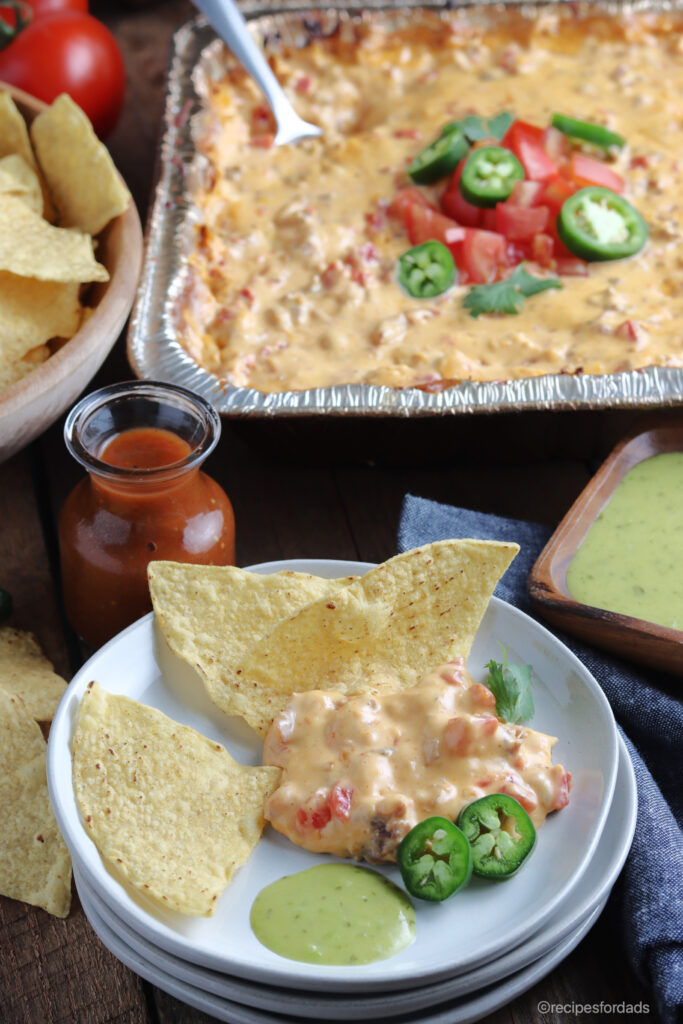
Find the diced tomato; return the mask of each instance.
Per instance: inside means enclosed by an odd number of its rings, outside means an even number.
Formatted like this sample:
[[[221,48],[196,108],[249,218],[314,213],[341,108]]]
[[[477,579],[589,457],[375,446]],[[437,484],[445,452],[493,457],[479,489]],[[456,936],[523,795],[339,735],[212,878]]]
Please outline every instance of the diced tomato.
[[[330,791],[328,798],[328,803],[332,816],[341,820],[349,819],[353,790],[351,787],[343,787],[337,782]]]
[[[496,207],[492,208],[487,208],[482,211],[481,227],[486,230],[497,232],[497,220]]]
[[[544,185],[538,198],[538,203],[548,207],[555,217],[564,203],[577,189],[576,184],[562,175],[558,175],[550,180]]]
[[[466,229],[449,217],[430,208],[418,205],[413,205],[407,225],[408,236],[413,246],[429,240],[435,240],[440,241],[449,248],[463,241]]]
[[[542,267],[548,268],[554,265],[554,242],[552,237],[545,233],[539,233],[532,239],[532,247],[531,258]]]
[[[558,174],[558,167],[544,149],[543,140],[543,130],[533,125],[518,120],[513,122],[505,136],[502,144],[513,151],[522,164],[527,178],[541,182],[546,181]]]
[[[516,138],[522,133],[537,142],[542,142],[544,130],[543,129],[528,122],[517,119],[512,122],[499,145],[511,149]]]
[[[623,322],[614,329],[614,334],[619,337],[634,342],[638,343],[642,334],[639,324],[629,319]]]
[[[572,779],[571,772],[564,770],[559,766],[554,766],[554,768],[559,769],[559,777],[556,782],[556,787],[555,798],[551,809],[558,810],[563,808],[568,805]]]
[[[471,721],[475,734],[480,737],[493,735],[497,730],[499,722],[495,715],[473,715]]]
[[[479,227],[482,222],[483,210],[467,201],[460,192],[458,171],[456,171],[441,199],[441,206],[445,213],[460,224],[470,227]]]
[[[324,828],[329,822],[331,818],[331,811],[329,806],[325,805],[320,808],[316,809],[311,812],[311,823],[313,828],[320,830]]]
[[[505,237],[492,231],[476,229],[465,229],[465,236],[460,253],[453,252],[457,266],[464,270],[470,280],[476,283],[488,283],[493,281],[497,278],[500,269],[507,265],[507,249]]]
[[[529,242],[506,240],[506,262],[508,267],[516,267],[518,264],[531,258],[531,243]]]
[[[569,171],[572,178],[579,187],[592,186],[601,186],[618,193],[623,192],[625,185],[624,179],[610,168],[606,163],[580,153],[573,153],[570,162]]]
[[[496,231],[511,240],[527,241],[532,239],[535,235],[544,231],[547,225],[549,217],[549,211],[547,207],[539,206],[517,206],[505,201],[496,206]]]
[[[491,708],[495,708],[497,702],[495,696],[489,688],[480,683],[475,683],[470,687],[469,692],[470,701],[474,706],[478,706]]]
[[[434,210],[434,208],[425,195],[417,187],[406,187],[399,190],[388,208],[388,215],[407,221],[411,207],[416,204],[425,206]]]
[[[515,779],[513,776],[509,776],[507,782],[502,786],[500,791],[511,796],[519,802],[528,813],[532,813],[538,805],[538,799],[534,790],[520,778]]]
[[[569,147],[567,136],[551,124],[543,132],[543,147],[550,158],[559,166],[567,159]]]
[[[398,217],[403,221],[411,244],[416,245],[429,240],[437,240],[447,245],[459,242],[464,238],[464,229],[454,221],[434,208],[419,189],[407,188],[399,191],[389,208],[390,215]]]
[[[470,730],[465,719],[457,716],[450,719],[446,724],[443,735],[444,742],[447,750],[451,755],[458,756],[466,756],[470,740]]]
[[[529,207],[539,204],[541,194],[543,193],[544,187],[542,183],[528,180],[523,180],[515,183],[513,190],[506,202],[516,206]]]

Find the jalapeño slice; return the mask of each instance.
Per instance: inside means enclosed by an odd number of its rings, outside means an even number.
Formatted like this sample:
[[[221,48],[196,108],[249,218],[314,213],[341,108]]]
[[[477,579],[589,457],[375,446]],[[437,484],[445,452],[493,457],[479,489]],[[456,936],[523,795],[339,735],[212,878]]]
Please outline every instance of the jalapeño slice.
[[[647,226],[641,215],[626,199],[609,189],[597,186],[589,186],[578,191],[564,202],[557,219],[557,230],[562,243],[575,255],[587,261],[603,261],[629,257],[640,251],[646,242],[648,234]]]
[[[462,195],[469,203],[481,207],[492,207],[509,197],[517,181],[523,180],[525,173],[522,164],[510,150],[496,146],[486,146],[474,151],[467,160],[459,184]]]
[[[417,898],[433,902],[444,901],[469,881],[472,873],[472,850],[462,831],[451,820],[437,816],[424,820],[410,830],[400,843],[397,850],[397,862],[404,883],[409,894]]]
[[[491,794],[473,802],[463,809],[458,818],[458,824],[472,848],[474,874],[485,878],[502,880],[511,877],[519,868],[534,848],[536,837],[535,828],[528,814],[517,800],[506,794]]]
[[[406,170],[414,182],[421,184],[430,184],[450,175],[469,150],[469,145],[460,126],[454,125],[448,127],[436,140],[418,154]]]
[[[400,256],[398,264],[398,281],[410,296],[417,298],[430,298],[438,295],[447,290],[456,281],[456,269],[452,254],[444,244],[433,239],[414,247]]]
[[[617,133],[613,132],[601,125],[590,122],[581,121],[555,112],[552,118],[552,125],[564,134],[568,136],[588,142],[597,147],[604,149],[617,148],[621,149],[625,144],[625,139]]]

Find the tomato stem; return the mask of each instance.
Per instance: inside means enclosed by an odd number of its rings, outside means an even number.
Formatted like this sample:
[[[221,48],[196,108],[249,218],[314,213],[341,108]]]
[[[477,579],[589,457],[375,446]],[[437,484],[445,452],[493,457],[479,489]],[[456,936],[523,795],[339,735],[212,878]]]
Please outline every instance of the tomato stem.
[[[18,0],[1,0],[0,5],[0,50],[4,50],[32,21],[33,11],[29,5]],[[4,13],[8,8],[14,13],[14,25],[9,24],[5,19]]]

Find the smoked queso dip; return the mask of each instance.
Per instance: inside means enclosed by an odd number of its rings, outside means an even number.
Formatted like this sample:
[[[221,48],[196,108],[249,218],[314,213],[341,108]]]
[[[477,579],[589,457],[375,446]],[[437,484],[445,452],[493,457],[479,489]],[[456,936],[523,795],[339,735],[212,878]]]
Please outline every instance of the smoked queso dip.
[[[279,784],[266,800],[265,818],[294,843],[314,852],[379,862],[395,860],[398,843],[419,822],[435,814],[455,821],[464,806],[491,793],[506,793],[520,802],[538,828],[550,812],[567,806],[572,775],[551,759],[556,738],[521,725],[506,722],[496,716],[496,698],[489,688],[472,680],[461,658],[428,672],[417,686],[397,693],[347,695],[316,690],[297,693],[274,721],[265,741],[263,761],[284,769]]]
[[[339,30],[302,48],[284,46],[270,61],[300,115],[324,128],[322,137],[274,148],[274,123],[257,86],[234,62],[204,82],[205,108],[196,125],[196,141],[204,171],[197,177],[192,199],[199,214],[175,316],[179,340],[196,362],[228,384],[276,392],[352,383],[440,388],[462,380],[495,381],[549,374],[610,373],[652,366],[683,367],[683,258],[681,254],[683,111],[683,13],[625,13],[616,17],[573,3],[533,13],[476,10],[405,16],[406,25],[387,29],[380,13],[342,21]],[[634,258],[589,264],[583,276],[561,276],[562,287],[533,296],[516,315],[470,316],[463,303],[468,287],[461,284],[430,300],[411,298],[396,282],[397,259],[410,247],[404,224],[387,212],[398,190],[411,184],[405,168],[452,120],[475,114],[489,119],[504,110],[533,125],[548,126],[554,112],[603,125],[622,135],[627,145],[609,155],[611,168],[626,181],[624,195],[644,218],[650,234],[644,249]],[[436,203],[442,183],[422,189]]]

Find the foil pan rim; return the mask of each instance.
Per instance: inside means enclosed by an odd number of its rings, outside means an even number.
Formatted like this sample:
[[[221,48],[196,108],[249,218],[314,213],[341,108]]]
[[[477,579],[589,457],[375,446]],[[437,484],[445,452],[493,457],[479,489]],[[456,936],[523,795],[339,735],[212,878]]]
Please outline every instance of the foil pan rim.
[[[174,34],[167,82],[158,165],[158,176],[146,229],[145,258],[126,343],[130,365],[137,377],[165,381],[187,387],[213,403],[219,414],[232,417],[305,416],[313,415],[395,417],[504,413],[511,411],[638,408],[683,404],[683,368],[655,367],[603,375],[548,375],[495,382],[464,381],[438,392],[358,384],[337,385],[306,390],[270,393],[227,385],[195,363],[176,339],[172,321],[172,306],[182,273],[182,237],[191,216],[186,171],[195,154],[190,127],[191,118],[202,109],[192,74],[201,53],[218,38],[203,17],[196,17],[185,23]],[[366,0],[362,3],[328,3],[323,7],[287,0],[266,12],[247,1],[241,8],[248,20],[269,21],[289,15],[330,16],[357,15],[365,11],[410,12],[418,7],[436,13],[452,14],[453,10],[471,7],[520,8],[532,15],[535,11],[561,6],[562,0],[529,3],[524,0],[466,0],[455,7],[442,4],[379,0]],[[624,11],[682,9],[683,0],[636,0],[630,3],[617,3],[612,0],[595,0],[579,5],[618,14]]]

